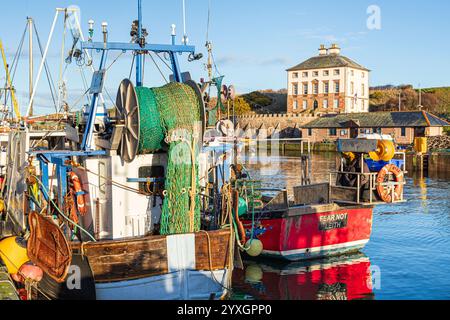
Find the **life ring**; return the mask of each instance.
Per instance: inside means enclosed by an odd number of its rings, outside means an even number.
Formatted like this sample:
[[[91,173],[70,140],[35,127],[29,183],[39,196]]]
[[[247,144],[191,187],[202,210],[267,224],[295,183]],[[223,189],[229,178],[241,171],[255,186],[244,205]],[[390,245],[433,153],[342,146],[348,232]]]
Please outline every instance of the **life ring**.
[[[76,197],[76,201],[78,210],[81,216],[85,216],[87,213],[87,208],[85,203],[84,192],[82,189],[80,180],[78,176],[73,172],[69,172],[69,178],[71,182],[71,186]]]
[[[403,184],[401,184],[404,180],[404,174],[401,169],[393,164],[388,164],[378,173],[377,180],[377,191],[380,197],[383,201],[387,203],[391,203],[402,198],[403,190]],[[393,199],[391,190],[382,185],[385,181],[386,176],[390,174],[394,174],[395,180],[399,184],[395,186],[394,195],[394,199]]]

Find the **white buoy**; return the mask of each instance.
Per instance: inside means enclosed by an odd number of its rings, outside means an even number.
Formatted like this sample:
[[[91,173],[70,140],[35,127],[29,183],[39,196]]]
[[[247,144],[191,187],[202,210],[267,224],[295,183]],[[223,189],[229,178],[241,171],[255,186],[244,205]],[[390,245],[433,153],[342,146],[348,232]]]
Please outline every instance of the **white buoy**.
[[[262,254],[263,249],[263,245],[261,241],[257,239],[252,239],[247,242],[245,247],[248,248],[246,251],[249,256],[253,257],[257,257]]]

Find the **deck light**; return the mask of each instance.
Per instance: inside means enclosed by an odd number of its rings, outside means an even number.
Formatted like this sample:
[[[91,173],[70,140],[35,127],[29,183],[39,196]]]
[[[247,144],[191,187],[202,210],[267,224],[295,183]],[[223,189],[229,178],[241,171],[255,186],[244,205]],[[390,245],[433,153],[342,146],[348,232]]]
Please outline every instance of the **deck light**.
[[[104,43],[108,42],[107,41],[108,29],[108,23],[106,22],[102,22],[102,30],[104,38]]]

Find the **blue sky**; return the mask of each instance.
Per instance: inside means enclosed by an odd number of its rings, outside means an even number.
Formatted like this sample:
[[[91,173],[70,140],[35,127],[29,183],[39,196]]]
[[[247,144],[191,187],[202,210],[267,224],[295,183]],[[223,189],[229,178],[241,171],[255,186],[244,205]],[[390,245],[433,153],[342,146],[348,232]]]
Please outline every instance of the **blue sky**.
[[[249,0],[245,1],[231,0],[210,0],[212,5],[210,39],[214,44],[215,59],[220,72],[225,75],[227,84],[235,84],[239,92],[243,93],[257,89],[278,89],[286,87],[286,69],[316,54],[320,44],[338,43],[342,49],[342,53],[371,69],[371,85],[394,84],[410,84],[425,87],[450,85],[450,43],[448,39],[450,20],[445,18],[445,13],[450,11],[450,2],[443,0],[420,1],[414,0],[343,0],[339,1]],[[76,5],[81,8],[81,23],[87,34],[87,21],[91,18],[96,21],[97,40],[100,38],[100,25],[103,20],[109,22],[110,41],[128,41],[131,22],[136,16],[136,1],[76,0],[33,0],[1,1],[0,37],[6,46],[9,58],[17,48],[28,15],[35,19],[42,41],[46,43],[55,8]],[[170,26],[174,22],[178,27],[178,35],[182,33],[182,0],[172,0],[158,1],[144,0],[144,25],[151,31],[148,41],[156,43],[169,42]],[[197,46],[199,52],[205,52],[208,0],[187,0],[187,26],[190,43]],[[107,83],[108,90],[114,97],[119,81],[129,75],[131,60],[130,56],[122,56],[110,70]],[[76,101],[84,90],[78,69],[74,66],[69,66],[66,75],[70,103]],[[51,46],[49,59],[54,79],[58,79],[59,65],[59,56],[62,40],[62,20],[60,20]],[[26,93],[28,86],[26,67],[27,59],[22,59],[15,80],[22,108],[26,108]],[[381,30],[369,30],[366,23],[368,18],[367,9],[370,5],[377,5],[381,11]],[[41,79],[36,102],[41,111],[50,111],[46,78]],[[146,69],[146,86],[156,86],[162,84],[162,78],[149,60]],[[194,78],[206,77],[203,62],[182,63],[183,68],[192,72]],[[4,82],[4,71],[0,69],[0,81]],[[67,46],[71,42],[67,36]],[[115,53],[110,60],[114,60]]]

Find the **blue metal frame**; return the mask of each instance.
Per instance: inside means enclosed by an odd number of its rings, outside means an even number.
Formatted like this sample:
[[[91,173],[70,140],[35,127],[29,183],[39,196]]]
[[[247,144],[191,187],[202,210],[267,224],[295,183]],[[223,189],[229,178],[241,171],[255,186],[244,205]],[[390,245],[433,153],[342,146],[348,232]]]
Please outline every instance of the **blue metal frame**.
[[[169,54],[172,67],[172,71],[174,76],[174,81],[178,82],[182,82],[182,78],[178,60],[176,53],[195,53],[195,46],[180,45],[176,45],[176,35],[172,34],[172,42],[170,45],[164,44],[146,44],[142,46],[140,42],[142,38],[142,0],[138,0],[138,43],[113,43],[93,42],[89,41],[81,43],[82,50],[93,50],[102,51],[102,57],[100,65],[100,70],[104,70],[107,57],[107,51],[116,50],[124,52],[129,51],[133,51],[137,53],[136,73],[136,86],[143,86],[143,66],[142,51],[148,51],[162,53],[164,52]],[[92,101],[82,145],[80,150],[87,151],[91,151],[94,126],[97,112],[98,101],[99,93],[94,93]]]
[[[71,168],[67,161],[74,157],[91,157],[106,155],[105,151],[96,151],[92,148],[95,120],[98,115],[97,110],[101,90],[95,90],[92,94],[92,98],[89,112],[87,115],[87,122],[80,151],[48,151],[39,150],[30,152],[30,155],[36,156],[40,163],[43,187],[49,191],[49,174],[48,163],[56,164],[56,171],[58,182],[58,200],[60,205],[64,203],[64,199],[67,194],[67,184],[68,180],[67,175]],[[143,61],[142,56],[143,52],[149,51],[157,53],[168,53],[170,57],[175,81],[182,82],[182,78],[176,54],[189,53],[195,53],[195,46],[176,45],[176,35],[172,34],[172,44],[146,44],[141,46],[142,36],[142,0],[138,0],[138,39],[137,43],[123,43],[95,42],[89,41],[81,43],[81,50],[95,50],[102,53],[99,67],[99,71],[105,70],[109,50],[110,51],[133,51],[137,53],[136,77],[136,82],[137,86],[143,86]],[[131,181],[142,182],[139,178]],[[49,200],[45,192],[44,192],[47,202]],[[145,178],[145,182],[150,181]]]
[[[100,93],[96,92],[93,96],[91,100],[91,106],[85,131],[81,148],[84,151],[88,151],[92,150],[92,140],[95,122],[96,114],[97,116],[98,102]],[[104,70],[105,68],[108,52],[107,50],[103,50],[100,65],[99,70]]]
[[[141,53],[138,50],[137,53],[136,74],[136,85],[140,88],[143,84],[143,75],[142,77],[143,69],[143,61]],[[142,37],[142,1],[138,0],[138,41],[141,41]]]
[[[104,50],[113,51],[151,51],[157,53],[171,52],[178,53],[195,53],[195,46],[191,46],[171,44],[147,44],[142,47],[136,43],[115,43],[109,42],[105,44],[102,42],[82,42],[81,46],[83,50],[95,50],[100,51]]]

